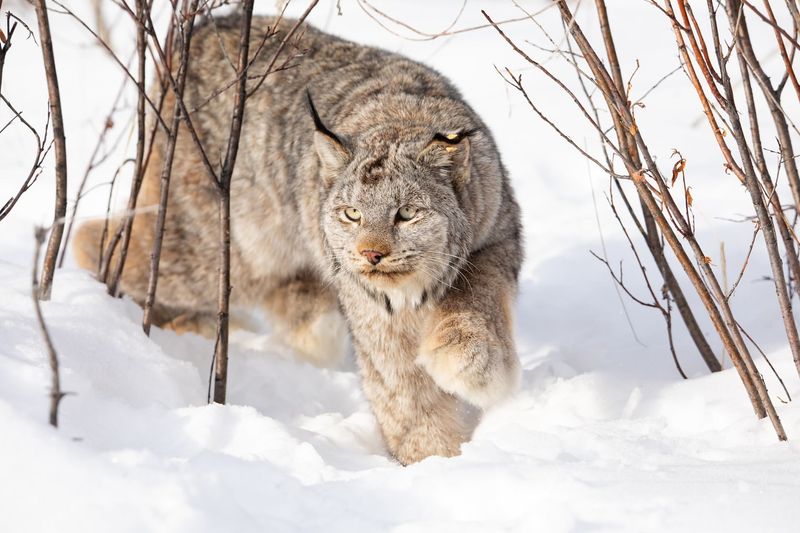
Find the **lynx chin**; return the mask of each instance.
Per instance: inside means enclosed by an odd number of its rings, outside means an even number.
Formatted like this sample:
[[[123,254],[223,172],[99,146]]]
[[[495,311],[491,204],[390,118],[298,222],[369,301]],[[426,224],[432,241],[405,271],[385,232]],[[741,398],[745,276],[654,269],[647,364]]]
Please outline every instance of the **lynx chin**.
[[[490,131],[445,77],[427,67],[396,54],[342,40],[307,25],[297,47],[307,52],[291,61],[295,67],[272,74],[247,103],[239,154],[232,182],[232,303],[240,308],[263,307],[286,342],[303,358],[319,365],[330,365],[345,356],[348,332],[361,370],[363,386],[391,455],[405,465],[432,455],[455,456],[471,434],[477,410],[487,408],[514,393],[521,372],[512,336],[512,308],[523,251],[518,207]],[[217,201],[188,130],[181,129],[175,154],[157,294],[156,325],[213,334],[217,291]],[[200,23],[195,32],[185,99],[200,138],[212,160],[225,151],[234,91],[229,89],[203,104],[236,76],[230,60],[238,51],[239,19],[233,16]],[[145,300],[155,219],[153,210],[137,214],[122,282],[122,291],[141,304]],[[163,133],[156,137],[138,205],[157,205],[165,145]],[[96,269],[102,222],[90,222],[81,227],[74,246],[79,265]],[[261,73],[292,21],[284,21],[250,68]],[[252,51],[274,19],[255,17]],[[172,110],[175,96],[169,93],[163,109]]]

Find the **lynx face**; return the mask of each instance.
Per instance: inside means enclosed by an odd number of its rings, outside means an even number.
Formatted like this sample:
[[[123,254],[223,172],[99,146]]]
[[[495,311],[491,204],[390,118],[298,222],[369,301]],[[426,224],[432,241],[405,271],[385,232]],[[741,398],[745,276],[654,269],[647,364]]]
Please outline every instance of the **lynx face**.
[[[373,295],[383,294],[390,308],[415,307],[430,297],[437,298],[451,285],[465,263],[472,229],[458,201],[457,190],[469,180],[470,156],[469,134],[460,132],[438,133],[424,127],[402,124],[386,125],[365,132],[345,142],[323,124],[309,94],[308,101],[315,127],[314,144],[320,163],[320,175],[328,195],[323,205],[321,221],[334,276],[348,276]]]
[[[435,169],[426,168],[407,158],[400,158],[396,165],[385,165],[377,175],[373,156],[359,162],[353,161],[334,182],[324,208],[323,229],[339,275],[349,275],[370,291],[386,294],[393,307],[416,306],[428,297],[437,295],[452,283],[464,261],[467,225],[459,206],[451,182]],[[371,168],[371,175],[365,174],[365,168]]]

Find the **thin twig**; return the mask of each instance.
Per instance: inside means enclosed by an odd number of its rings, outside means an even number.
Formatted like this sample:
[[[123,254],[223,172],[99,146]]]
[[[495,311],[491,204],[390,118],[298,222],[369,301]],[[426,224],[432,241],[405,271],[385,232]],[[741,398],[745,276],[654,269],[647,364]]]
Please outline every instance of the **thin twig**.
[[[193,34],[194,23],[199,0],[184,0],[184,13],[188,13],[181,27],[183,38],[182,45],[180,49],[180,63],[174,88],[175,92],[172,116],[161,175],[159,205],[154,232],[154,239],[142,323],[145,334],[149,335],[152,323],[161,254],[168,203],[169,189],[179,127],[182,117],[182,99],[188,71],[191,41]]]
[[[49,413],[49,424],[56,428],[58,427],[58,411],[60,402],[65,395],[61,390],[60,384],[59,361],[55,348],[44,320],[39,299],[39,291],[38,268],[41,248],[44,242],[47,231],[45,228],[35,227],[35,247],[32,271],[32,298],[38,325],[48,353],[48,357],[51,374],[50,404]]]
[[[110,152],[109,150],[105,156],[98,158],[98,155],[105,142],[107,133],[113,128],[114,124],[113,117],[117,110],[118,103],[120,101],[127,83],[127,78],[124,78],[115,98],[111,109],[103,121],[103,126],[91,155],[90,156],[73,203],[69,219],[64,237],[64,242],[58,263],[60,269],[63,265],[78,210],[79,203],[83,196],[88,179],[93,170],[104,161]]]
[[[48,140],[49,123],[50,119],[49,108],[48,109],[47,117],[43,137],[41,137],[34,127],[23,118],[21,113],[15,109],[11,103],[0,93],[0,100],[7,105],[14,115],[32,134],[36,141],[36,153],[28,175],[15,195],[3,204],[0,208],[0,221],[10,214],[12,210],[23,194],[35,183],[42,171],[42,165],[49,152],[52,147],[52,141]]]
[[[251,97],[261,86],[269,74],[272,73],[277,59],[299,28],[319,2],[319,0],[312,0],[304,12],[295,22],[295,23],[286,34],[274,53],[265,70],[254,87],[247,92],[247,97]]]
[[[128,211],[135,210],[138,200],[138,195],[142,184],[147,163],[144,156],[145,142],[145,124],[146,70],[147,59],[145,54],[146,44],[145,10],[149,10],[150,6],[143,0],[136,0],[136,11],[135,15],[138,68],[137,77],[137,108],[136,115],[137,121],[136,130],[137,134],[135,164],[128,201]],[[103,262],[104,267],[98,269],[98,274],[102,274],[102,280],[107,282],[108,293],[117,297],[119,290],[119,286],[126,261],[133,223],[132,215],[127,215],[121,225],[121,243],[119,255],[114,271],[110,279],[106,280],[106,274],[113,252],[108,255],[108,262]],[[165,95],[165,91],[162,83],[160,100],[158,106],[159,115],[163,104]],[[151,137],[150,150],[152,150],[152,141],[155,137],[155,128]]]
[[[419,30],[404,22],[391,16],[380,10],[366,0],[356,0],[364,12],[384,29],[395,36],[411,41],[428,41],[447,36],[455,35],[528,20],[532,17],[543,13],[554,7],[554,3],[550,2],[544,7],[535,12],[527,14],[525,16],[507,19],[487,24],[483,24],[454,30],[448,30],[435,33],[430,33]],[[410,37],[404,36],[396,32],[387,26],[381,19],[387,20],[402,27],[404,27],[420,37]]]

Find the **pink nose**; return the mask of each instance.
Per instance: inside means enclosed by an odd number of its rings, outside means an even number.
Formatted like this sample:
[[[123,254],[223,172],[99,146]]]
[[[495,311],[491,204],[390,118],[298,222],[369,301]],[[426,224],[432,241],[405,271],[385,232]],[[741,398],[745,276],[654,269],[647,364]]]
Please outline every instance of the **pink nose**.
[[[373,250],[361,250],[361,254],[365,256],[369,262],[373,265],[377,265],[381,260],[384,255],[380,252]]]

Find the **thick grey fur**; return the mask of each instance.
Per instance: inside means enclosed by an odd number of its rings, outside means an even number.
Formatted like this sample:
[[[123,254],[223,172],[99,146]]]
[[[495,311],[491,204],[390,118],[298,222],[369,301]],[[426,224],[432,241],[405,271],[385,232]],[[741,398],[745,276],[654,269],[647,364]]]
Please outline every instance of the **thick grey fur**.
[[[273,74],[247,102],[239,155],[232,183],[232,300],[237,307],[264,306],[291,347],[316,364],[329,364],[344,354],[343,340],[349,330],[362,373],[364,387],[391,454],[405,465],[431,455],[455,456],[471,432],[467,403],[484,409],[510,395],[518,383],[519,367],[512,336],[512,310],[517,278],[523,255],[518,207],[490,131],[447,79],[434,70],[396,54],[336,38],[306,24],[297,47],[288,49],[293,67]],[[218,232],[217,197],[185,127],[180,131],[174,166],[157,298],[160,325],[212,333],[216,304]],[[210,95],[233,80],[239,30],[238,16],[205,21],[195,31],[185,101],[190,109],[202,105]],[[232,87],[191,115],[212,163],[224,157],[233,103]],[[123,291],[140,303],[144,301],[155,214],[145,213],[136,216],[131,252],[122,281]],[[157,137],[139,205],[157,204],[164,135]],[[75,243],[78,261],[88,268],[96,267],[100,224],[84,224]],[[293,21],[283,21],[276,36],[269,40],[249,73],[259,74]],[[255,50],[273,18],[255,17],[251,50]],[[316,127],[307,101],[310,93],[322,123]],[[407,222],[397,215],[401,207],[415,216]],[[382,256],[377,266],[367,261],[367,254]],[[350,221],[344,210],[360,215],[358,221]],[[164,109],[172,109],[174,96],[169,94]]]

